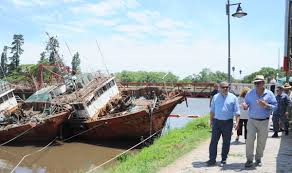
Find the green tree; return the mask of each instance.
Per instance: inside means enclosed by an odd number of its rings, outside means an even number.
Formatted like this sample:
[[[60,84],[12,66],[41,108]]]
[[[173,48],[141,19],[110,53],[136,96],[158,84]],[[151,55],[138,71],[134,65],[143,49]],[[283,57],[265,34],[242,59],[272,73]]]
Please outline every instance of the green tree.
[[[58,53],[59,45],[59,40],[58,42],[57,38],[53,37],[49,37],[49,40],[46,47],[46,51],[49,56],[49,63],[52,64],[57,64],[64,65],[62,58],[60,57]]]
[[[189,75],[187,76],[181,80],[181,82],[190,83],[194,81],[194,76],[193,75]]]
[[[208,68],[204,68],[203,70],[196,75],[197,74],[192,75],[194,76],[193,81],[198,82],[213,82],[226,81],[228,77],[228,75],[227,74],[223,72],[217,71],[215,73],[213,72]],[[233,77],[232,80],[233,82]]]
[[[1,71],[0,75],[1,73],[0,77],[2,78],[6,76],[8,71],[7,56],[7,52],[8,46],[4,46],[3,53],[2,51],[1,58]]]
[[[134,72],[130,71],[123,71],[121,72],[116,74],[117,79],[122,82],[153,82],[157,83],[162,82],[177,82],[179,78],[179,77],[170,72],[166,73],[167,72],[154,72],[138,71]]]
[[[134,82],[134,75],[129,71],[125,71],[125,70],[119,73],[116,73],[116,76],[119,81],[124,82]]]
[[[22,34],[16,34],[13,36],[13,40],[11,49],[12,57],[10,57],[11,62],[10,63],[10,71],[12,71],[16,69],[19,65],[20,61],[20,56],[23,52],[24,51],[21,47],[24,43],[24,39]]]
[[[47,57],[46,59],[46,52],[42,52],[41,54],[40,52],[40,60],[37,62],[40,64],[49,64],[49,61]]]
[[[262,67],[259,71],[252,73],[251,74],[244,77],[243,80],[244,83],[251,83],[254,79],[256,76],[257,75],[263,75],[266,79],[270,79],[272,75],[273,76],[276,76],[277,73],[279,77],[280,78],[285,76],[285,74],[282,70],[276,69],[269,67]]]
[[[76,52],[73,57],[72,60],[71,64],[72,66],[72,71],[76,72],[76,73],[81,71],[80,66],[80,61],[79,54],[80,53]]]

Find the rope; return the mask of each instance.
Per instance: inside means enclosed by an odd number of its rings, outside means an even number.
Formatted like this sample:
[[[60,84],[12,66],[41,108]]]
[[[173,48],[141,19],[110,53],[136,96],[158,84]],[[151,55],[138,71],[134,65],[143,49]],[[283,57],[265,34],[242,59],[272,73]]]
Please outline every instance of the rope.
[[[31,127],[31,128],[23,132],[17,136],[1,144],[0,145],[1,146],[5,145],[10,142],[23,135],[30,131],[30,130],[34,128],[35,127]]]
[[[74,135],[66,139],[62,140],[62,142],[64,142],[77,136],[89,131],[93,129],[103,125],[108,123],[106,122],[107,123],[97,125],[90,128],[84,131]]]
[[[57,138],[57,137],[54,139],[48,144],[44,147],[32,153],[28,154],[24,156],[23,157],[19,162],[12,170],[10,173],[14,172],[16,169],[22,162],[25,158],[39,152],[43,151],[45,149],[54,142]]]
[[[125,151],[119,154],[112,158],[101,164],[96,167],[95,167],[90,170],[85,173],[87,173],[91,172],[112,161],[122,155],[126,153],[134,148],[138,146],[146,141],[151,138],[159,132],[163,130],[162,129],[160,130],[159,130],[153,134],[142,141],[133,146]]]

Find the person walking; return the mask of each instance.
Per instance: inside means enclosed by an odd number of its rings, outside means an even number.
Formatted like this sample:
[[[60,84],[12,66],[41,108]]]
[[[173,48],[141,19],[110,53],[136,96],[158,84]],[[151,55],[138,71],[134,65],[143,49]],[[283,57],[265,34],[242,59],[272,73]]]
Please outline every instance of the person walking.
[[[271,87],[270,85],[270,89],[274,94],[275,92],[275,87],[277,83],[277,82],[274,75],[273,74],[270,81]]]
[[[219,86],[220,86],[219,93],[215,95],[213,99],[211,104],[210,117],[210,125],[212,129],[212,133],[211,140],[209,148],[209,160],[206,162],[207,166],[213,166],[216,164],[217,150],[217,146],[221,135],[222,135],[223,141],[221,158],[221,166],[224,166],[226,164],[227,156],[229,152],[233,125],[233,117],[236,116],[236,124],[235,128],[238,128],[240,110],[239,109],[239,105],[237,97],[233,94],[229,92],[229,87],[227,82],[221,82]]]
[[[278,85],[276,92],[277,90],[277,94],[276,98],[278,105],[277,109],[273,112],[273,119],[272,117],[273,123],[273,129],[274,133],[272,137],[278,137],[279,127],[279,120],[281,120],[281,121],[284,126],[285,135],[288,135],[289,131],[288,133],[289,123],[287,118],[288,116],[288,105],[290,104],[290,100],[287,94],[283,92],[284,88],[285,87],[279,86]]]
[[[239,136],[243,135],[242,134],[242,129],[244,126],[244,138],[246,143],[247,135],[247,129],[248,115],[248,111],[243,109],[243,107],[241,106],[245,101],[245,97],[247,93],[250,89],[251,88],[245,87],[243,88],[242,88],[239,95],[238,100],[240,107],[240,115],[239,126],[237,132],[237,136],[235,140],[238,141],[239,141]]]
[[[269,125],[269,119],[271,112],[277,108],[277,102],[275,97],[273,93],[269,90],[265,88],[265,81],[263,75],[257,75],[253,82],[256,87],[246,94],[245,101],[242,105],[245,110],[249,109],[248,110],[248,115],[249,117],[247,125],[248,130],[246,144],[246,160],[245,167],[253,167],[254,151],[254,142],[257,137],[257,142],[255,158],[255,166],[262,166],[262,161],[261,161],[265,147],[268,135]]]
[[[284,86],[284,94],[285,92],[288,96],[290,100],[290,104],[289,104],[287,109],[288,111],[288,120],[292,120],[292,98],[291,85],[289,83],[285,83]],[[284,131],[282,123],[280,121],[280,131]]]
[[[215,83],[213,87],[214,87],[213,91],[211,92],[210,97],[209,107],[211,107],[211,103],[213,98],[219,91],[218,88],[219,90],[219,84],[217,83]]]

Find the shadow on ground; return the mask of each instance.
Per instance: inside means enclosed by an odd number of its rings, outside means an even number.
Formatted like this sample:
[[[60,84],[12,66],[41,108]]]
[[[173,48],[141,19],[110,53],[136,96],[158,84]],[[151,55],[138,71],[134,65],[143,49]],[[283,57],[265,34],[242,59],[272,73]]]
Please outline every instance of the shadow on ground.
[[[280,136],[281,140],[279,149],[277,157],[277,165],[276,172],[279,173],[291,173],[292,171],[292,139],[291,130],[289,136]],[[281,134],[284,135],[284,134],[285,133]]]
[[[228,163],[222,167],[221,170],[231,170],[236,172],[240,172],[246,170],[255,170],[256,168],[257,167],[246,168],[244,167],[244,163]],[[192,166],[195,168],[199,168],[208,167],[205,162],[197,161],[199,162],[192,162]],[[220,164],[220,162],[217,162],[215,166],[219,166]]]

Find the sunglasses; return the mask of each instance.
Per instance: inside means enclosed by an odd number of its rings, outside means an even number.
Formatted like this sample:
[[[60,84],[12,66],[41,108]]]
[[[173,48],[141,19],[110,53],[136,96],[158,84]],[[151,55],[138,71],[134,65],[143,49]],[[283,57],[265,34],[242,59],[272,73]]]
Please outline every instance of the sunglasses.
[[[230,87],[227,86],[225,86],[220,88],[224,89],[228,89]]]
[[[264,82],[258,82],[254,83],[254,85],[259,85],[263,83]]]

